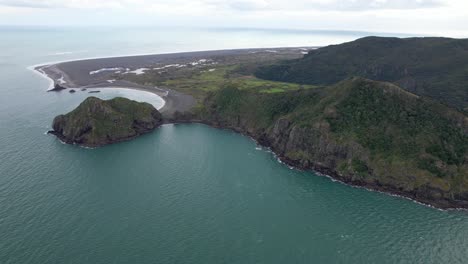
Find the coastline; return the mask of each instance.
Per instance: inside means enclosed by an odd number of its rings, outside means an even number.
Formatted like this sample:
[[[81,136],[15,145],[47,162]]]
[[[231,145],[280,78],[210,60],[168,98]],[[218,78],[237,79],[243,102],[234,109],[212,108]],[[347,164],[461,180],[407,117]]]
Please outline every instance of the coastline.
[[[299,50],[303,51],[308,49],[312,50],[320,48],[321,46],[300,46],[296,47],[283,47],[261,48],[250,48],[232,49],[210,50],[199,50],[187,51],[173,52],[151,53],[145,53],[127,54],[117,55],[103,56],[87,57],[75,59],[63,60],[49,61],[28,66],[26,68],[39,75],[51,81],[51,89],[55,81],[55,80],[39,69],[48,66],[56,65],[66,63],[72,63],[86,61],[97,60],[118,59],[122,59],[132,57],[141,57],[141,58],[149,56],[177,56],[183,54],[205,53],[234,52],[253,52],[273,50],[277,50],[290,49]]]
[[[306,48],[314,49],[318,47],[282,47],[278,48],[264,48],[234,49],[199,51],[194,51],[174,53],[148,54],[126,55],[115,57],[115,56],[88,58],[40,63],[26,68],[45,78],[50,82],[47,91],[52,92],[56,83],[66,89],[98,88],[102,89],[109,88],[124,88],[150,92],[161,97],[165,102],[164,107],[159,110],[165,118],[171,118],[177,113],[182,113],[189,112],[197,103],[194,97],[174,90],[161,87],[148,86],[139,84],[125,80],[116,80],[111,83],[107,82],[112,78],[110,73],[106,71],[98,74],[91,74],[91,72],[111,68],[136,69],[141,69],[152,65],[182,63],[180,62],[188,63],[214,57],[244,55],[261,52],[282,51],[293,51],[302,52]]]
[[[66,70],[59,67],[66,63],[73,64],[79,68],[81,63],[92,65],[96,61],[99,65],[93,68],[85,68],[89,74],[89,70],[95,70],[100,67],[103,68],[108,64],[112,65],[113,61],[125,60],[127,58],[138,58],[144,60],[149,57],[157,57],[161,54],[152,55],[144,55],[87,59],[75,60],[50,64],[33,65],[27,68],[48,79],[51,83],[51,88],[57,82],[60,76],[65,82],[65,87],[74,89],[89,88],[123,88],[150,92],[161,97],[164,102],[164,106],[160,110],[164,118],[164,124],[195,123],[199,123],[220,129],[228,129],[249,137],[256,141],[258,145],[268,149],[277,157],[279,161],[292,168],[302,170],[310,170],[346,185],[401,197],[429,207],[441,210],[468,210],[468,205],[458,206],[453,201],[441,200],[431,200],[423,197],[419,197],[414,193],[402,192],[392,186],[385,186],[377,184],[371,184],[360,181],[354,181],[347,178],[330,169],[311,164],[306,167],[300,164],[278,154],[270,142],[257,138],[240,128],[232,127],[224,127],[208,121],[193,119],[180,114],[188,112],[196,105],[196,101],[192,96],[169,89],[141,85],[127,81],[119,80],[119,82],[110,84],[105,82],[106,75],[100,79],[87,77],[82,80],[73,76],[70,76]],[[173,58],[177,59],[185,54],[195,54],[190,52],[188,53],[174,53],[162,54],[167,62]],[[206,52],[194,52],[200,56],[205,57]],[[225,52],[225,51],[209,51],[209,53]],[[241,51],[246,52],[253,49],[243,50]],[[85,76],[81,73],[76,76]],[[144,64],[139,67],[146,66]]]
[[[78,86],[74,85],[69,87],[67,85],[66,89],[77,89],[77,90],[85,88],[88,89],[127,89],[139,91],[144,92],[148,92],[156,95],[160,97],[163,102],[163,106],[158,109],[161,113],[165,113],[167,117],[168,116],[172,116],[179,108],[187,109],[192,107],[192,99],[194,104],[194,99],[186,95],[182,95],[176,91],[161,88],[157,87],[149,87],[127,82],[127,84],[122,84],[118,85],[114,84],[104,85],[98,85]],[[27,68],[31,70],[36,74],[48,80],[50,84],[48,89],[45,91],[50,92],[54,92],[53,88],[56,83],[57,79],[51,76],[44,71],[44,67],[49,67],[55,65],[44,64],[40,65],[36,65],[30,66]],[[179,103],[178,97],[187,97],[187,101],[186,105],[181,107]],[[60,77],[65,79],[68,84],[73,83],[67,79],[66,74],[62,73],[64,77]]]
[[[258,139],[247,131],[237,127],[226,127],[218,125],[208,121],[192,119],[194,120],[164,120],[164,124],[202,124],[216,129],[229,130],[252,139],[259,147],[266,149],[276,157],[278,161],[292,169],[303,171],[311,171],[320,176],[326,177],[333,181],[350,187],[364,189],[368,191],[377,192],[395,197],[402,198],[430,208],[442,211],[468,211],[468,204],[458,205],[448,200],[433,200],[421,197],[417,197],[416,195],[401,191],[391,186],[375,184],[371,184],[361,181],[355,181],[349,180],[335,171],[325,167],[312,165],[304,166],[285,157],[278,154],[278,153],[268,140]]]

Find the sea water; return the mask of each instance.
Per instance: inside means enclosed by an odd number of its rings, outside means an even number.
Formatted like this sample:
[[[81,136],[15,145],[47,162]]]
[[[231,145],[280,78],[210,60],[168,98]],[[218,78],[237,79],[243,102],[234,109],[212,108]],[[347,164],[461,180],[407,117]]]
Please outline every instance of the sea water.
[[[50,128],[53,118],[76,107],[88,94],[80,91],[74,94],[46,92],[50,81],[27,69],[28,66],[54,61],[63,61],[83,58],[214,49],[291,46],[318,46],[352,40],[363,35],[359,33],[242,30],[134,29],[38,28],[2,27],[0,34],[0,263],[405,263],[465,263],[468,259],[468,213],[461,211],[442,211],[424,206],[408,200],[344,185],[313,173],[294,170],[278,162],[273,154],[257,146],[253,140],[230,131],[220,130],[197,124],[165,125],[154,132],[131,141],[95,149],[88,149],[63,144],[53,136],[43,134]],[[131,96],[122,92],[114,91],[107,96]],[[138,100],[149,100],[144,94],[139,93]]]

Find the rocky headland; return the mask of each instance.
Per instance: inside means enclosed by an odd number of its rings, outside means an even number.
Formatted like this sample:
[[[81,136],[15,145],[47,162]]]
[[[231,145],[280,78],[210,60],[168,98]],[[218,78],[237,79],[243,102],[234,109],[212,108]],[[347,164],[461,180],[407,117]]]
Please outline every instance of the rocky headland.
[[[412,94],[392,84],[373,81],[360,78],[353,78],[323,89],[298,91],[287,94],[254,94],[231,87],[226,87],[209,95],[204,102],[204,106],[195,116],[180,114],[175,122],[201,122],[215,127],[231,129],[254,138],[262,145],[270,148],[284,162],[297,168],[321,172],[345,183],[404,196],[440,208],[468,208],[468,157],[467,153],[468,137],[468,118],[462,113],[438,103]]]
[[[267,51],[263,54],[247,51],[231,55],[206,57],[207,53],[200,55],[211,60],[210,65],[193,66],[187,61],[178,61],[177,67],[173,64],[154,66],[144,74],[122,74],[105,72],[89,75],[91,71],[105,67],[125,66],[125,58],[121,61],[117,58],[92,61],[73,62],[44,69],[60,69],[66,72],[56,76],[71,76],[70,82],[79,83],[86,87],[98,78],[119,80],[118,85],[156,91],[167,101],[155,124],[134,130],[135,117],[125,108],[115,114],[103,115],[101,108],[109,103],[86,103],[67,115],[57,117],[54,123],[54,133],[66,142],[88,146],[100,146],[130,139],[152,130],[162,123],[204,123],[217,128],[231,129],[255,139],[262,145],[271,148],[282,161],[297,168],[321,172],[341,181],[353,185],[404,196],[440,208],[468,208],[468,119],[463,105],[452,105],[432,92],[430,98],[424,93],[410,89],[396,82],[391,83],[379,78],[345,76],[329,83],[307,82],[284,75],[284,69],[289,69],[288,74],[308,77],[308,71],[321,72],[314,67],[296,67],[295,63],[302,63],[301,59],[278,63],[270,60],[259,62],[257,58],[271,58]],[[304,63],[329,53],[322,53],[332,48],[323,48],[311,51],[304,58]],[[120,115],[129,120],[118,124],[121,129],[114,126]],[[466,90],[456,88],[457,94],[464,94]],[[358,70],[349,75],[363,76]],[[84,75],[84,80],[72,77]],[[379,45],[381,39],[376,39],[375,45]],[[389,49],[384,45],[378,49]]]
[[[88,147],[97,147],[118,142],[129,140],[152,131],[162,124],[162,117],[158,110],[148,103],[142,103],[119,97],[109,100],[104,100],[94,97],[89,97],[75,109],[68,114],[56,116],[53,122],[53,130],[49,132],[55,135],[63,141],[70,144],[75,144]]]

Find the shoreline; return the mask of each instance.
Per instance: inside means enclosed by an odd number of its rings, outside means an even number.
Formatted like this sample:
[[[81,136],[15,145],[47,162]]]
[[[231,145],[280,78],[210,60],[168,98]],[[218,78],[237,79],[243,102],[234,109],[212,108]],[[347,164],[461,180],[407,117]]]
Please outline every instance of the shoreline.
[[[302,52],[306,49],[315,49],[318,47],[282,47],[280,48],[258,48],[236,49],[213,50],[205,51],[173,52],[157,54],[143,54],[131,55],[84,58],[73,60],[67,60],[41,63],[26,67],[49,81],[48,92],[52,92],[57,84],[66,89],[99,88],[103,89],[108,88],[124,88],[150,92],[159,96],[164,100],[164,107],[159,110],[165,118],[170,118],[179,113],[189,112],[192,108],[196,106],[196,99],[192,96],[172,89],[138,84],[130,81],[119,79],[111,83],[107,82],[112,79],[113,71],[104,71],[97,74],[91,74],[93,71],[118,67],[124,69],[139,69],[161,64],[187,63],[216,57],[246,55],[250,53],[288,51]]]
[[[51,81],[51,86],[52,88],[55,80],[50,77],[44,72],[37,69],[42,67],[56,65],[64,63],[70,63],[84,61],[92,60],[113,59],[133,57],[155,56],[160,55],[174,55],[192,53],[214,52],[233,51],[257,51],[266,50],[289,49],[301,49],[299,50],[309,49],[311,50],[320,48],[322,46],[294,46],[292,47],[281,47],[259,48],[246,48],[232,49],[210,50],[199,50],[187,51],[173,52],[151,53],[145,53],[127,54],[117,55],[103,56],[87,57],[75,59],[63,60],[49,61],[28,66],[25,68]]]
[[[28,69],[32,70],[36,73],[48,79],[51,83],[52,88],[59,78],[65,81],[65,88],[71,88],[75,89],[86,88],[123,88],[149,92],[158,95],[164,102],[164,106],[159,110],[163,114],[164,124],[188,124],[195,123],[207,125],[214,128],[230,130],[253,139],[260,146],[266,148],[275,155],[279,161],[291,168],[308,171],[313,171],[318,174],[352,187],[362,188],[371,191],[379,192],[393,196],[408,199],[419,204],[432,208],[445,211],[454,210],[467,210],[468,206],[464,204],[457,206],[457,201],[442,200],[438,201],[420,197],[413,193],[402,192],[391,186],[380,185],[379,183],[371,184],[347,179],[329,168],[324,168],[313,164],[305,167],[276,153],[276,152],[269,142],[256,139],[246,131],[235,127],[225,127],[203,120],[198,120],[182,115],[176,114],[187,112],[195,106],[195,99],[191,96],[169,89],[141,85],[127,81],[120,80],[116,83],[106,83],[104,78],[98,78],[89,74],[90,70],[96,70],[95,64],[102,69],[108,64],[109,69],[114,61],[124,64],[129,59],[131,64],[140,59],[144,61],[150,58],[159,58],[160,55],[167,61],[185,56],[188,58],[201,58],[206,57],[206,54],[216,54],[226,52],[231,52],[234,50],[223,50],[219,51],[193,52],[159,54],[102,58],[92,59],[73,60],[56,64],[44,64],[29,66]],[[83,69],[79,67],[84,65],[87,71],[79,73],[73,77],[68,75],[65,69],[59,68],[65,64],[74,66],[79,65],[75,68],[71,67],[72,70]],[[247,52],[259,49],[246,49],[241,52]],[[77,80],[77,77],[84,76],[82,80]],[[140,68],[146,65],[139,65]],[[51,68],[51,72],[46,71]]]
[[[239,128],[233,127],[223,127],[207,121],[199,120],[164,120],[163,125],[174,124],[172,125],[183,124],[202,124],[217,129],[228,130],[249,138],[253,140],[259,147],[266,149],[276,157],[279,162],[287,166],[291,169],[302,171],[309,171],[313,172],[319,176],[325,177],[335,182],[354,188],[364,189],[368,191],[376,192],[395,197],[405,199],[429,208],[447,212],[454,211],[461,211],[468,212],[468,207],[465,203],[463,206],[457,205],[447,200],[443,200],[437,201],[419,197],[395,189],[390,186],[375,184],[368,184],[364,182],[351,181],[340,175],[331,169],[312,165],[305,167],[283,156],[278,154],[268,141],[257,140],[254,136]]]
[[[75,86],[71,87],[67,87],[64,89],[74,89],[79,90],[84,88],[89,89],[126,89],[135,91],[146,92],[159,96],[163,102],[162,106],[157,110],[163,113],[169,113],[170,117],[178,110],[174,108],[174,96],[179,96],[178,92],[168,89],[157,87],[152,88],[128,82],[128,85],[122,85],[118,86],[112,83],[108,85]],[[48,64],[38,65],[29,66],[28,69],[33,71],[36,74],[48,80],[49,82],[49,87],[45,92],[61,92],[53,90],[56,80],[51,76],[44,71],[42,67],[53,66]]]
[[[121,87],[110,85],[111,86],[99,87],[69,87],[69,89],[78,89],[78,90],[83,88],[90,89],[126,89],[135,91],[146,92],[154,94],[160,97],[163,102],[162,106],[158,109],[158,111],[162,111],[163,110],[167,103],[164,97],[168,95],[169,91],[156,87],[155,88],[155,89],[159,89],[166,93],[162,94],[159,92],[135,86],[131,86],[125,87],[121,86]],[[45,72],[43,71],[41,67],[49,66],[49,64],[45,64],[41,65],[34,65],[27,67],[29,71],[30,70],[31,70],[36,74],[48,80],[49,80],[50,84],[48,90],[47,88],[46,92],[54,92],[53,87],[54,89],[55,80]]]
[[[221,58],[244,56],[254,53],[288,53],[301,54],[306,49],[315,49],[318,47],[284,47],[280,48],[254,48],[199,51],[180,52],[176,53],[146,54],[130,55],[89,58],[51,62],[47,62],[29,66],[28,69],[45,78],[49,81],[49,87],[46,91],[54,91],[55,84],[66,89],[99,88],[124,88],[150,92],[159,96],[165,102],[160,111],[165,118],[171,118],[175,115],[188,112],[196,106],[197,102],[193,96],[168,88],[137,84],[137,83],[123,79],[115,78],[116,71],[120,73],[125,70],[125,74],[130,73],[136,69],[148,68],[153,69],[159,65],[190,64],[197,65],[199,61],[214,61]],[[121,69],[112,71],[106,69]]]

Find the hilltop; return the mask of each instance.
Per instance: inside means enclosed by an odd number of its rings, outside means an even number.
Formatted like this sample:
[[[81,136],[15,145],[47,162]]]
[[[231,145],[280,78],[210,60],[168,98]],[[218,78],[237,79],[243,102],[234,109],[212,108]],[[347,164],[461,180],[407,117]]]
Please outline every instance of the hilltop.
[[[263,79],[303,84],[324,85],[330,85],[353,76],[358,76],[374,80],[391,82],[415,94],[433,98],[453,107],[468,111],[468,39],[432,38],[402,38],[366,37],[355,41],[337,45],[333,45],[313,50],[302,58],[285,61],[262,67],[256,71],[256,76]]]

